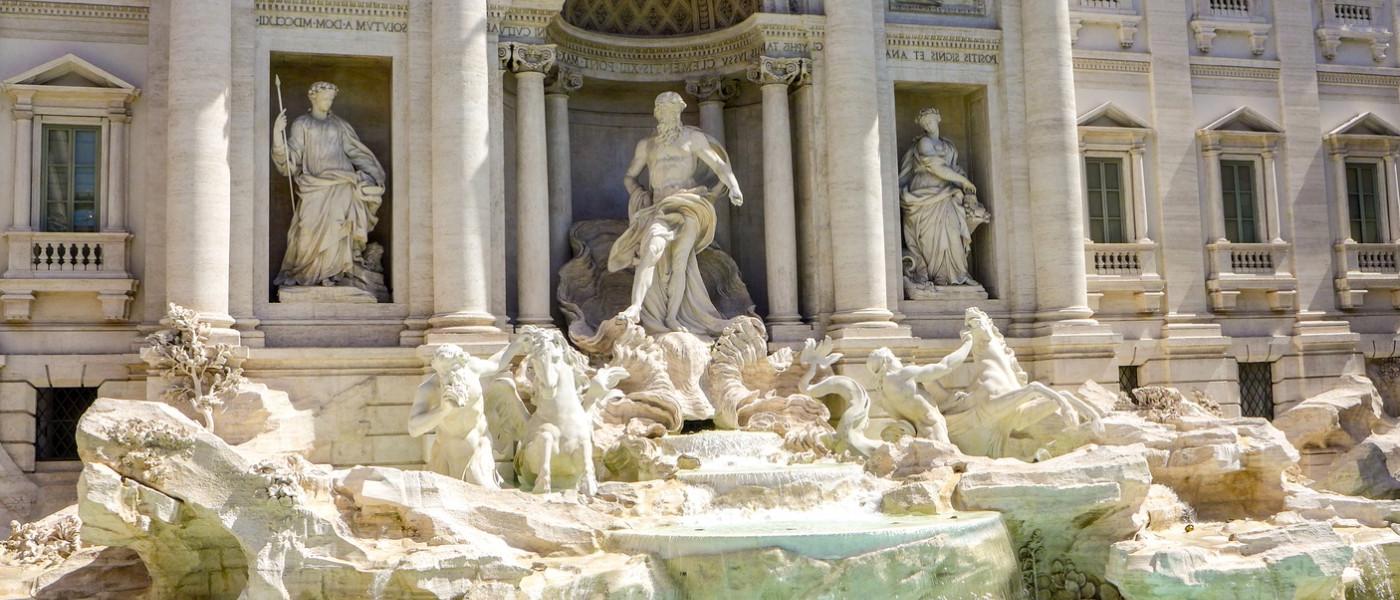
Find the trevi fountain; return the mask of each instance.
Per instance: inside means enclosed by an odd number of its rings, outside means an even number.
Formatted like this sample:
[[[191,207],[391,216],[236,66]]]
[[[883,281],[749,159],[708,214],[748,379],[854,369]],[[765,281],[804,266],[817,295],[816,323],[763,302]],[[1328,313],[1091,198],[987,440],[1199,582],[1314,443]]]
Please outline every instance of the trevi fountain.
[[[20,446],[0,427],[1,596],[52,598],[500,598],[1395,599],[1400,577],[1400,409],[1374,324],[1395,330],[1396,285],[1360,272],[1384,263],[1394,217],[1374,220],[1376,164],[1392,177],[1399,136],[1375,108],[1327,135],[1346,189],[1337,213],[1311,210],[1281,153],[1309,149],[1293,104],[1281,133],[1270,116],[1244,107],[1182,137],[1170,82],[1153,81],[1156,130],[1137,122],[1128,91],[1092,111],[1075,109],[1116,77],[1252,77],[1254,83],[1320,75],[1311,55],[1361,62],[1365,77],[1391,77],[1388,20],[1362,32],[1354,23],[1389,3],[1316,2],[1352,25],[1312,27],[1310,2],[1281,2],[1253,17],[1253,1],[1168,3],[1099,0],[551,1],[142,2],[93,3],[77,15],[23,1],[0,3],[0,35],[50,17],[66,27],[120,17],[142,23],[160,72],[148,95],[73,53],[5,81],[17,145],[4,156],[42,179],[18,181],[15,220],[1,297],[12,349],[79,321],[54,316],[86,306],[53,299],[97,292],[111,337],[128,357],[69,425],[76,454],[69,481],[45,470],[43,439]],[[96,288],[17,287],[78,247],[58,229],[135,239],[133,273],[53,279]],[[100,146],[106,170],[144,164],[144,143],[162,157],[163,175],[103,185],[100,218],[62,185],[84,186],[84,142]],[[1231,336],[1279,361],[1266,414],[1253,414]],[[1337,257],[1372,261],[1333,279],[1303,250],[1334,214],[1343,229]],[[1172,151],[1191,157],[1186,212],[1168,181]],[[134,192],[127,226],[124,189],[160,188],[159,209]],[[42,365],[16,353],[5,374]],[[96,269],[125,259],[99,247]],[[1194,144],[1207,163],[1198,195]]]

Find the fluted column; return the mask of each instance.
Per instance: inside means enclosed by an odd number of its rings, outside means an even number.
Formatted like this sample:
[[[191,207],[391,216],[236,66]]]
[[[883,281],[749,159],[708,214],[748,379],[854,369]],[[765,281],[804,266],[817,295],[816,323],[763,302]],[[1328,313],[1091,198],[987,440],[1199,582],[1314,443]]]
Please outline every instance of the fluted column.
[[[170,2],[167,128],[171,139],[166,151],[166,300],[197,311],[200,317],[231,338],[236,339],[229,311],[231,176],[228,158],[229,100],[232,82],[232,8],[229,0],[212,0],[205,2]]]
[[[500,43],[506,66],[516,76],[516,136],[516,186],[517,232],[516,239],[518,324],[523,325],[552,325],[550,287],[550,246],[538,240],[549,235],[550,184],[549,180],[545,96],[545,76],[555,63],[556,50],[554,45],[531,45],[515,43]]]
[[[109,126],[110,138],[108,146],[107,167],[107,204],[103,216],[105,220],[104,231],[125,231],[125,211],[127,186],[126,161],[126,130],[129,119],[128,111],[123,101],[109,108]]]
[[[852,327],[893,327],[893,316],[888,307],[878,115],[877,69],[874,43],[875,29],[872,3],[865,0],[854,0],[826,3],[824,118],[827,136],[826,166],[834,281],[834,310],[831,318],[833,329]]]
[[[558,272],[570,258],[571,249],[568,238],[573,219],[570,123],[569,116],[569,95],[582,88],[583,80],[579,73],[561,66],[545,82],[546,120],[546,129],[548,141],[550,273],[550,290],[558,290]]]
[[[1039,0],[1021,3],[1024,62],[1025,88],[1027,126],[1023,146],[1027,156],[1032,195],[1030,202],[1036,276],[1037,320],[1048,321],[1089,318],[1092,313],[1087,306],[1085,264],[1083,248],[1084,224],[1082,217],[1082,167],[1078,152],[1074,86],[1068,3],[1064,0]]]
[[[797,303],[797,255],[795,197],[788,89],[810,67],[807,59],[760,57],[759,61],[748,73],[749,80],[761,86],[763,119],[762,124],[764,186],[763,190],[768,308],[768,322],[773,325],[800,322]]]
[[[32,184],[31,180],[33,131],[33,108],[31,103],[32,97],[29,93],[16,96],[13,108],[15,122],[13,188],[13,221],[10,229],[17,231],[27,231],[31,229],[31,220]]]
[[[430,321],[429,342],[457,334],[498,332],[494,316],[490,313],[491,273],[488,264],[491,184],[488,160],[489,138],[489,71],[499,63],[487,54],[487,0],[433,0],[432,11],[432,178],[434,314]]]
[[[714,77],[686,80],[686,91],[697,99],[700,119],[700,128],[723,145],[726,141],[724,112],[727,101],[737,95],[739,87],[739,80]],[[716,203],[716,224],[715,241],[718,246],[728,253],[733,254],[732,237],[732,207],[728,202]]]

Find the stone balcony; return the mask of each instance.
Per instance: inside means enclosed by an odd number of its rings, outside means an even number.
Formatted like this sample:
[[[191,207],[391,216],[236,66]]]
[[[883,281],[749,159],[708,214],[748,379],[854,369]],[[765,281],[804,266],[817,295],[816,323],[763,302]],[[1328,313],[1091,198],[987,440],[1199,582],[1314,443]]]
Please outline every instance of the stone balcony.
[[[68,233],[13,231],[6,234],[9,261],[7,269],[0,281],[0,312],[6,322],[30,322],[37,294],[94,294],[101,305],[101,319],[108,321],[123,321],[127,319],[128,308],[138,283],[129,273],[127,262],[127,247],[132,234],[124,232]],[[65,314],[64,318],[80,317]]]
[[[1099,24],[1116,28],[1119,46],[1127,50],[1135,45],[1138,30],[1142,19],[1132,0],[1072,0],[1070,16],[1072,43],[1077,44],[1079,31],[1086,24]]]
[[[1207,245],[1211,271],[1207,281],[1207,289],[1210,295],[1213,310],[1220,312],[1236,311],[1241,294],[1263,294],[1270,310],[1278,313],[1293,309],[1297,292],[1297,280],[1288,267],[1291,251],[1291,244],[1280,241],[1260,243],[1235,243],[1223,241]]]
[[[1366,293],[1372,291],[1389,292],[1391,306],[1400,309],[1400,244],[1390,243],[1366,243],[1344,242],[1335,246],[1336,258],[1341,271],[1335,281],[1339,309],[1350,310],[1360,308],[1363,304]]]
[[[1106,296],[1117,295],[1130,296],[1137,313],[1149,314],[1160,312],[1165,284],[1157,269],[1157,244],[1150,242],[1136,243],[1086,243],[1086,279],[1090,308],[1096,312],[1100,311],[1102,299]]]
[[[1353,40],[1369,44],[1373,62],[1384,63],[1393,38],[1388,14],[1381,0],[1320,0],[1322,20],[1321,25],[1315,32],[1323,57],[1329,61],[1334,60],[1343,41]]]
[[[1215,38],[1222,32],[1248,35],[1251,53],[1256,57],[1265,53],[1272,26],[1264,12],[1262,0],[1196,0],[1197,12],[1189,24],[1198,48],[1203,54],[1209,54],[1213,47]]]

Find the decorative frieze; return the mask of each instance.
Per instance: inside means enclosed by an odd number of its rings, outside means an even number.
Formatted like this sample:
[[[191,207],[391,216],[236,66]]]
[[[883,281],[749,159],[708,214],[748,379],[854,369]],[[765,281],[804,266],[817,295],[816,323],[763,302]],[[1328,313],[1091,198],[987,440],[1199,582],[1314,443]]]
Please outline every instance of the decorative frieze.
[[[983,17],[988,15],[986,0],[890,0],[889,10],[896,12],[922,13],[924,14]]]
[[[406,2],[391,2],[360,0],[258,0],[255,5],[255,14],[258,27],[298,29],[350,31],[360,33],[406,33],[408,29],[408,7]]]
[[[1279,77],[1279,68],[1253,67],[1229,65],[1197,64],[1191,64],[1190,69],[1192,77],[1277,81]]]
[[[1400,87],[1400,76],[1365,73],[1330,71],[1318,70],[1318,84],[1393,88]]]
[[[23,0],[8,0],[0,4],[0,15],[25,17],[90,19],[142,22],[148,19],[149,8],[142,6],[119,6],[103,3],[62,2]]]
[[[1150,73],[1151,69],[1151,63],[1144,60],[1125,60],[1083,57],[1076,57],[1072,60],[1075,71],[1092,71],[1145,74]]]
[[[888,60],[897,61],[995,65],[999,63],[1001,46],[999,33],[954,28],[906,27],[891,27],[886,36],[886,56]]]
[[[498,57],[501,62],[501,67],[516,73],[524,71],[546,73],[552,69],[556,62],[558,53],[555,44],[540,44],[536,45],[510,42],[498,43]]]

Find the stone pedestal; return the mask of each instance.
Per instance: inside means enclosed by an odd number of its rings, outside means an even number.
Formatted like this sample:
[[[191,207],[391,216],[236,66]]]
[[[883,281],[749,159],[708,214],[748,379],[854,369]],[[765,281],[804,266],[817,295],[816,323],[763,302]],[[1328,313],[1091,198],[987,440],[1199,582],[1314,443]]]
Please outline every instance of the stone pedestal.
[[[278,302],[286,304],[319,303],[362,303],[373,304],[378,302],[373,293],[355,287],[339,286],[285,286],[278,289]]]

